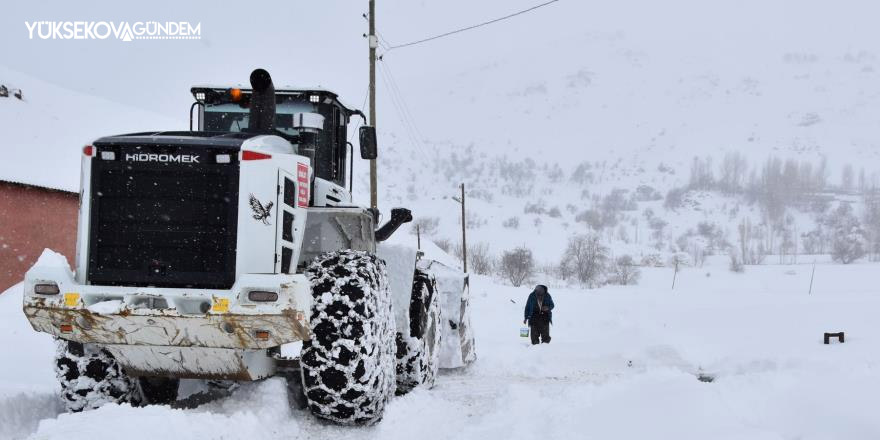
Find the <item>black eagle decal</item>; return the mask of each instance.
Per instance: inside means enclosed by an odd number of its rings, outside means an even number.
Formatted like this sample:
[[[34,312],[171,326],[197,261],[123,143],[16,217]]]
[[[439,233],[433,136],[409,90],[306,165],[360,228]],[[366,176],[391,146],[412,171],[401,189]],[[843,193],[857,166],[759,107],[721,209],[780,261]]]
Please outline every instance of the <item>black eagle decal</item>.
[[[273,201],[269,201],[264,207],[261,203],[253,194],[250,194],[250,198],[249,202],[253,213],[253,218],[261,221],[266,225],[272,225],[269,222],[269,218],[271,215],[271,209],[274,205]]]

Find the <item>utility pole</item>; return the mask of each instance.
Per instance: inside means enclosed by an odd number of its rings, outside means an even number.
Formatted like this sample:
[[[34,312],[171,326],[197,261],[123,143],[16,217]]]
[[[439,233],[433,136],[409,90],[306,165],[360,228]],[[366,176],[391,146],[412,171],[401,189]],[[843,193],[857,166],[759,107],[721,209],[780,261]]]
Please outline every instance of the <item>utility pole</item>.
[[[369,95],[370,117],[370,125],[375,128],[377,123],[376,118],[376,84],[375,80],[376,56],[376,49],[378,45],[378,40],[375,29],[375,0],[369,0],[369,33],[368,37],[369,45]],[[370,159],[370,175],[371,207],[377,210],[377,168],[376,159]]]
[[[468,272],[467,265],[467,254],[466,231],[466,226],[465,187],[464,182],[461,185],[461,216],[462,238],[462,250],[463,270],[466,274]]]
[[[463,271],[467,274],[467,254],[466,231],[466,219],[465,190],[465,186],[463,182],[460,186],[461,190],[461,194],[460,197],[454,196],[451,199],[457,202],[461,205],[461,217],[462,239],[462,255]]]

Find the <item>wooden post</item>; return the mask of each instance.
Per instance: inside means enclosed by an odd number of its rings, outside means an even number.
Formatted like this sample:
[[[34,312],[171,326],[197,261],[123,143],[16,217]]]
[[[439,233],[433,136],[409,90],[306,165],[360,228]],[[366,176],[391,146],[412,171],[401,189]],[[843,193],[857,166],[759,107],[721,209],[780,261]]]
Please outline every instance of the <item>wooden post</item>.
[[[419,251],[421,247],[420,244],[420,226],[417,222],[416,226],[417,240],[417,248]]]
[[[377,124],[376,111],[376,79],[375,75],[376,63],[376,49],[378,45],[378,40],[375,29],[375,0],[369,0],[369,33],[368,37],[369,43],[369,94],[370,116],[370,125],[375,128]],[[370,193],[371,207],[376,210],[378,205],[377,198],[377,165],[375,159],[371,159],[369,163],[370,167]]]
[[[672,283],[672,287],[671,290],[674,290],[675,285],[678,271],[679,267],[679,261],[677,257],[673,257],[674,259],[674,275]]]
[[[815,272],[816,264],[816,262],[814,261],[812,270],[810,284],[809,288],[808,295],[811,295],[812,291],[813,284]]]

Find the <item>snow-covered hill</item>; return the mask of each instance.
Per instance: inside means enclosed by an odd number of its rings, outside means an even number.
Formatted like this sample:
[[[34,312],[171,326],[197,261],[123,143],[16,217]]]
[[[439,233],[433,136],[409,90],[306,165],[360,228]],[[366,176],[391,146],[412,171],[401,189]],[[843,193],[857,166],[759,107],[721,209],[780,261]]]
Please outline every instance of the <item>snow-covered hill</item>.
[[[521,245],[531,248],[541,263],[557,263],[569,236],[588,230],[576,217],[618,188],[631,197],[642,184],[665,196],[670,189],[687,184],[694,157],[711,158],[715,173],[727,153],[740,152],[757,172],[768,157],[790,158],[817,167],[825,160],[829,183],[839,184],[844,166],[851,163],[871,185],[880,184],[880,149],[876,108],[880,107],[880,47],[864,19],[814,2],[738,2],[735,6],[679,0],[660,4],[617,2],[613,5],[562,2],[516,22],[411,48],[389,50],[380,64],[380,97],[384,138],[380,170],[384,202],[413,207],[416,216],[435,217],[441,220],[434,237],[459,242],[457,204],[449,199],[462,181],[469,187],[472,233],[469,243],[484,242],[494,254]],[[719,224],[731,241],[744,215],[760,223],[759,209],[739,197],[703,193],[699,209],[666,210],[661,203],[639,203],[623,221],[630,244],[643,242],[650,232],[644,209],[670,224],[665,232],[668,244],[703,220]],[[413,27],[395,22],[384,30],[389,46]],[[442,9],[414,3],[404,8],[414,19]],[[812,214],[793,211],[798,223],[810,226]],[[856,2],[851,10],[877,11],[876,4]],[[619,252],[646,253],[648,249],[617,244]],[[363,174],[357,188],[367,188]]]

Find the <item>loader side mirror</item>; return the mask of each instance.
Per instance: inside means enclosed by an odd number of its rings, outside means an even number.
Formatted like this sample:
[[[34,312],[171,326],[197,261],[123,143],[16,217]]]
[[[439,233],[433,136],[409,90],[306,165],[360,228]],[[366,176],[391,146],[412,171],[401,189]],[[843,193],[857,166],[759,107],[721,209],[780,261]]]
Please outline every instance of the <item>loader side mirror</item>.
[[[361,155],[362,159],[367,159],[372,160],[377,158],[377,140],[375,127],[371,126],[361,126],[359,132],[359,139]]]

